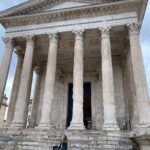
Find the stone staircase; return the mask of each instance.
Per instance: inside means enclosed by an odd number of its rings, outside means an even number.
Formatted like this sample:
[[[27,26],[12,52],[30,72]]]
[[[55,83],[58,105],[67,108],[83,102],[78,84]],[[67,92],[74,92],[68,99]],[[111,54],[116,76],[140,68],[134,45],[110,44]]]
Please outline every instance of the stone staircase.
[[[19,130],[21,131],[16,130],[12,130],[5,132],[4,131],[0,133],[0,150],[52,150],[52,147],[56,145],[60,145],[60,144],[62,137],[62,131],[51,131],[35,129],[28,129],[24,130]]]
[[[67,135],[68,139],[68,150],[138,150],[136,145],[130,138],[129,140],[129,136],[127,133],[119,132],[118,133],[114,132],[93,131],[88,130],[82,131],[76,131],[68,130],[70,131],[52,130],[44,130],[34,129],[16,130],[12,129],[14,130],[4,130],[0,131],[0,150],[52,150],[53,145],[59,145],[63,136],[63,134]]]
[[[68,132],[67,130],[66,134],[68,137],[68,149],[71,150],[138,150],[138,148],[136,144],[130,139],[128,134],[123,132],[112,132],[96,131],[92,131],[88,130],[90,131],[76,131]]]

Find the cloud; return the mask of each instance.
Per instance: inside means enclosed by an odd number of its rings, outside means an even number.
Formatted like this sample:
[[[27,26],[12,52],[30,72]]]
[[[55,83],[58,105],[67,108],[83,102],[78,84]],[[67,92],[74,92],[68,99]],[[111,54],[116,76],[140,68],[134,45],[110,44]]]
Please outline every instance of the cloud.
[[[141,43],[143,55],[144,61],[145,69],[147,80],[149,92],[150,94],[150,45],[148,41],[143,42]]]
[[[9,100],[11,92],[11,91],[14,77],[16,64],[16,55],[13,53],[11,64],[8,76],[8,79],[6,84],[5,93],[7,96]],[[0,10],[3,10],[18,4],[27,0],[0,0],[1,1],[0,4]],[[2,39],[0,39],[0,62],[1,64],[3,54],[4,52],[4,41],[3,43]],[[5,34],[5,30],[0,24],[0,37],[3,37]]]
[[[28,0],[0,0],[1,1],[0,4],[0,10],[3,10],[8,8],[19,4]]]

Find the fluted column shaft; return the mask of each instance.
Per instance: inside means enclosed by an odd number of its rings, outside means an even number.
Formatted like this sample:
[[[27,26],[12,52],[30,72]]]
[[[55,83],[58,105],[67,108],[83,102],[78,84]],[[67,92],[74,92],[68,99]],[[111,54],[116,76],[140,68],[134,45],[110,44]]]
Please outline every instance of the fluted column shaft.
[[[140,42],[139,37],[139,28],[138,24],[133,23],[128,25],[129,36],[130,46],[130,51],[131,59],[134,84],[135,88],[135,92],[137,103],[137,104],[139,111],[139,126],[141,127],[145,127],[150,126],[150,103],[148,93],[148,91],[146,79],[144,67],[142,55]]]
[[[111,51],[110,34],[110,28],[108,27],[102,27],[104,28],[100,28],[101,36],[101,51],[102,69],[102,81],[103,99],[104,117],[103,130],[119,130],[116,119],[115,104],[114,86],[113,79],[113,75],[112,60]]]
[[[33,37],[31,36],[27,36],[26,39],[26,47],[25,56],[24,58],[22,71],[21,75],[19,88],[17,98],[15,110],[14,117],[12,122],[12,126],[14,127],[18,127],[22,128],[26,126],[26,120],[28,109],[29,98],[31,86],[32,72],[33,71],[32,68],[33,55],[34,49],[34,44]]]
[[[22,69],[23,61],[23,52],[20,50],[18,50],[15,52],[17,56],[17,64],[15,74],[12,88],[10,100],[9,105],[7,117],[6,124],[6,126],[9,126],[11,123],[13,119],[15,108],[16,101],[19,87],[21,73]]]
[[[54,100],[54,89],[55,81],[56,71],[57,55],[58,39],[58,34],[56,33],[52,33],[54,34],[49,34],[49,46],[48,59],[46,73],[45,82],[44,91],[43,102],[42,109],[41,120],[39,124],[39,127],[44,128],[49,128],[53,127],[51,120],[52,101]]]
[[[81,130],[85,129],[83,121],[83,32],[85,31],[81,30],[78,30],[80,31],[74,31],[75,37],[74,57],[74,61],[73,76],[73,114],[71,123],[69,128],[67,129],[74,129]]]
[[[35,84],[34,95],[32,103],[32,106],[31,119],[30,127],[35,127],[36,125],[36,121],[38,110],[39,101],[40,95],[40,90],[41,78],[40,67],[36,66],[34,69],[34,70],[36,74],[36,79]]]
[[[13,48],[13,40],[10,38],[3,38],[3,40],[5,43],[5,49],[3,57],[0,68],[0,107],[3,99],[4,93],[5,88],[8,75],[10,65],[12,56]]]

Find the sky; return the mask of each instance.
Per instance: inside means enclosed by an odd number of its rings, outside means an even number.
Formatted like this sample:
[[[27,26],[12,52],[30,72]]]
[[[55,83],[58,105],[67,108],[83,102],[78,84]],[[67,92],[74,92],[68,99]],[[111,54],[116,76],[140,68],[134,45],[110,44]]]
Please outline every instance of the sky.
[[[149,96],[150,94],[150,2],[149,0],[146,12],[143,23],[140,34],[141,45],[142,47],[142,51],[144,62],[146,74],[148,87],[149,91]],[[16,61],[16,57],[14,53],[12,59],[12,60],[7,82],[5,90],[5,94],[7,95],[8,99],[9,99],[11,91],[13,80],[15,71]],[[13,6],[26,1],[27,0],[0,0],[0,11],[1,11]],[[1,63],[4,50],[4,44],[1,38],[0,39],[0,65]],[[5,30],[0,24],[0,37],[3,37],[5,34]],[[33,90],[34,89],[32,85],[32,92]]]
[[[13,54],[11,64],[8,76],[8,79],[6,84],[5,93],[8,98],[8,100],[9,100],[11,93],[12,86],[14,77],[15,71],[17,60],[16,54],[14,52]],[[26,1],[28,0],[0,0],[0,11],[4,10],[11,7]],[[2,37],[6,36],[5,35],[5,30],[2,26],[1,24],[0,27],[0,65],[1,63],[4,51],[4,43],[1,38]],[[35,73],[34,75],[32,87],[31,99],[33,97],[33,93],[35,81]]]

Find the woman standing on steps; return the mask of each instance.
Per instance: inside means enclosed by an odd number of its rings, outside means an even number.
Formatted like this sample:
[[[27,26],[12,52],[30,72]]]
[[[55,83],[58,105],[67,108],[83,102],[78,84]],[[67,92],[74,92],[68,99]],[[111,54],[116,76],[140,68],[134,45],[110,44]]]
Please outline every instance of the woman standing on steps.
[[[61,146],[55,146],[54,145],[53,150],[67,150],[67,146],[68,140],[66,135],[64,135],[63,140],[60,145]]]

